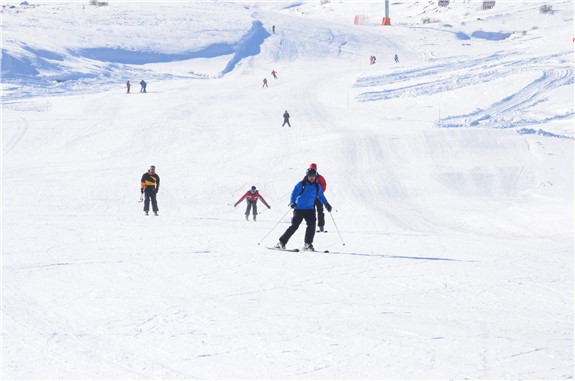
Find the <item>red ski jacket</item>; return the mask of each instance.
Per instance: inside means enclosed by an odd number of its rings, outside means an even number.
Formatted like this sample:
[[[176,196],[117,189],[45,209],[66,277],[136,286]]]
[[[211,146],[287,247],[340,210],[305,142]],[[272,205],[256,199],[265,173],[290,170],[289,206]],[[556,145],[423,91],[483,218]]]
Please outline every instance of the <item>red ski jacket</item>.
[[[265,200],[259,193],[259,191],[254,192],[256,193],[251,193],[251,191],[247,191],[234,205],[234,207],[236,206],[245,199],[247,198],[248,202],[254,203],[255,204],[256,203],[259,198],[269,209],[270,207]]]

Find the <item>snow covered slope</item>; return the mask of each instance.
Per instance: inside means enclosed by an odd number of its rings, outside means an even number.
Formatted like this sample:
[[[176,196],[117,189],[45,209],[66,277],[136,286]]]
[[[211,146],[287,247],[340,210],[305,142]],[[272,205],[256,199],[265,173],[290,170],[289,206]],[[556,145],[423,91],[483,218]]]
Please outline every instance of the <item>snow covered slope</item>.
[[[554,1],[552,11],[543,15],[532,1],[502,2],[484,12],[474,0],[440,8],[432,1],[392,2],[390,27],[382,27],[383,2],[245,2],[175,3],[113,2],[98,8],[83,2],[9,4],[2,7],[2,377],[8,379],[192,379],[292,379],[573,378],[573,189],[573,3]],[[328,234],[316,234],[314,245],[331,253],[288,253],[267,250],[290,224],[289,195],[312,161],[328,181],[326,196],[335,209],[326,217]],[[152,163],[161,177],[160,217],[145,217],[138,202],[140,177]],[[257,222],[244,221],[244,205],[230,207],[254,184],[273,208],[261,206]],[[126,93],[125,80],[135,83],[146,79],[149,93]],[[305,228],[302,224],[287,246],[302,247]],[[352,25],[355,14],[369,16],[367,25]],[[281,127],[283,111],[290,111],[292,127]]]

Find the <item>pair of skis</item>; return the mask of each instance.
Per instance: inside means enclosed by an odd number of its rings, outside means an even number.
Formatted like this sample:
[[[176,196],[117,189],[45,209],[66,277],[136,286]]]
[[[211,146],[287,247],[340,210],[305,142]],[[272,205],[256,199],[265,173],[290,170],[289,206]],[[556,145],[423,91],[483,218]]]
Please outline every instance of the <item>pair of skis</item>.
[[[307,252],[316,252],[325,253],[329,253],[329,250],[320,251],[314,250],[304,250],[306,249],[301,250],[296,248],[294,249],[283,249],[276,247],[266,247],[271,250],[281,251],[294,252],[301,252],[299,251]]]

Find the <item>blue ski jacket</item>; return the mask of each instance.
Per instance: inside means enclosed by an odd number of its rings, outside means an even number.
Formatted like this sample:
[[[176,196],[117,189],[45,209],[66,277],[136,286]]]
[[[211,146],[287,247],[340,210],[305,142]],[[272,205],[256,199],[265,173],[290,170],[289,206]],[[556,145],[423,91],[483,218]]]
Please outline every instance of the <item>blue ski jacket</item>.
[[[290,202],[295,202],[297,206],[295,209],[304,210],[310,210],[314,209],[314,206],[316,197],[320,199],[320,201],[325,205],[329,204],[324,195],[321,185],[316,182],[310,184],[306,179],[297,183],[294,188],[291,195]],[[303,185],[305,181],[306,183],[305,190]]]

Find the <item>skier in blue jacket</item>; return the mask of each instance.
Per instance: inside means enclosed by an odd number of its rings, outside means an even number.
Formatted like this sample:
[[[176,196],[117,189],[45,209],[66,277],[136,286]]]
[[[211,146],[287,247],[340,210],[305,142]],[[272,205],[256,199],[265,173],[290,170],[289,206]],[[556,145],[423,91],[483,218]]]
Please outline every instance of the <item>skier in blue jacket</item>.
[[[300,182],[296,184],[292,192],[290,200],[290,205],[294,210],[291,225],[280,238],[276,247],[280,249],[285,249],[285,246],[291,237],[299,227],[304,218],[306,221],[306,229],[304,241],[304,250],[314,251],[313,242],[315,232],[316,218],[314,205],[317,197],[324,205],[329,213],[333,209],[325,197],[321,186],[316,182],[317,172],[314,168],[309,168],[306,173],[306,177]]]

